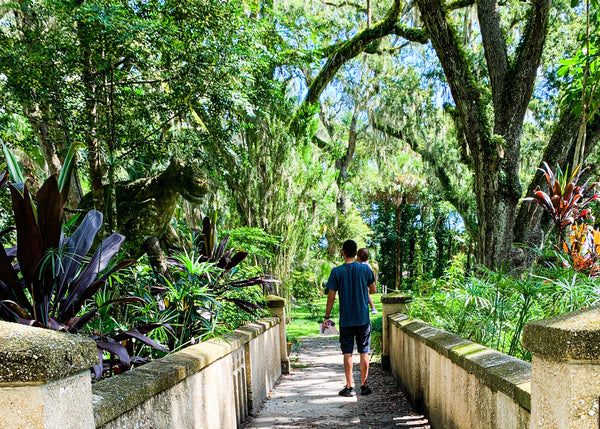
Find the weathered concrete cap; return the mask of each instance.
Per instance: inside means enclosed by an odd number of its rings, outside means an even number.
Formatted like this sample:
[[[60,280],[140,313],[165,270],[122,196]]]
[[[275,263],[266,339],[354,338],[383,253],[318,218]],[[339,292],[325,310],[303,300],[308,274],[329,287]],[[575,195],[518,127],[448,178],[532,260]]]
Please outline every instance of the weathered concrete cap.
[[[392,292],[381,296],[381,302],[385,304],[397,304],[408,303],[412,302],[413,298],[412,297],[401,292]]]
[[[548,319],[531,322],[525,325],[523,335],[523,345],[525,349],[535,353],[561,360],[571,359],[586,360],[600,360],[600,307],[594,307]]]
[[[48,329],[36,328],[20,324],[0,321],[0,383],[13,383],[34,382],[43,383],[69,376],[90,368],[98,362],[98,351],[94,341],[83,336],[53,331]]]
[[[240,348],[279,322],[278,318],[264,318],[243,326],[221,337],[184,348],[184,349],[119,375],[101,380],[92,386],[94,417],[97,428],[141,404],[158,394],[174,386],[185,378],[189,377],[235,350]]]
[[[265,299],[269,308],[278,307],[284,307],[287,301],[283,298],[275,295],[266,295]]]

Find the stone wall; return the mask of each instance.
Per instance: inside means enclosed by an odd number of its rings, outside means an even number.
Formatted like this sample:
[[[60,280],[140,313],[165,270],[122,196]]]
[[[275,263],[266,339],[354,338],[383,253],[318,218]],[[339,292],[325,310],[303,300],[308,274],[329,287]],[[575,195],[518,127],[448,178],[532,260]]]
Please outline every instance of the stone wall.
[[[494,429],[529,428],[530,414],[530,364],[430,326],[422,322],[410,319],[402,313],[395,313],[388,316],[389,363],[392,373],[400,380],[414,405],[427,415],[433,428]]]
[[[522,341],[524,348],[533,353],[532,364],[525,362],[435,328],[417,320],[411,320],[403,313],[411,298],[397,292],[382,297],[384,323],[382,363],[387,363],[392,372],[400,381],[414,405],[428,416],[433,428],[491,429],[495,428],[566,429],[598,429],[600,425],[600,307],[587,308],[553,318],[531,322],[525,325]]]
[[[279,332],[279,319],[269,318],[247,325],[220,339],[201,343],[113,378],[102,380],[92,386],[93,397],[94,419],[97,427],[104,429],[146,428],[236,428],[247,415],[259,406],[281,375]]]
[[[249,414],[257,410],[288,365],[285,343],[281,345],[281,338],[285,339],[284,307],[285,301],[276,297],[268,297],[272,315],[282,316],[266,318],[244,326],[221,338],[192,346],[115,377],[103,380],[93,385],[89,368],[97,362],[98,352],[94,341],[84,337],[0,321],[0,428],[23,429],[47,429],[66,428],[70,429],[163,428],[237,428]]]
[[[525,325],[523,336],[523,346],[533,353],[532,368],[532,408],[531,429],[538,429],[595,429],[600,427],[599,399],[600,395],[600,308],[594,307],[552,318],[529,323]]]

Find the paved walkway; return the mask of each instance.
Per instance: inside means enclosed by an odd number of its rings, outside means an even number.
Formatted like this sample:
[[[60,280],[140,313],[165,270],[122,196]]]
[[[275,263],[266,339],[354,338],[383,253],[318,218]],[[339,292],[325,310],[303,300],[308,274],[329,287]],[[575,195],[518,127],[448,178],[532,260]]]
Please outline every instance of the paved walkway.
[[[248,429],[259,428],[343,428],[347,427],[360,428],[406,428],[421,429],[430,428],[426,418],[414,412],[393,378],[390,374],[382,370],[378,363],[373,363],[370,369],[369,384],[373,391],[372,395],[348,398],[338,396],[338,391],[342,389],[344,384],[343,365],[337,336],[329,336],[303,339],[300,344],[300,353],[292,352],[290,374],[283,376],[261,408],[257,416],[249,418],[244,427]],[[360,386],[359,357],[355,354],[354,377],[356,386]]]

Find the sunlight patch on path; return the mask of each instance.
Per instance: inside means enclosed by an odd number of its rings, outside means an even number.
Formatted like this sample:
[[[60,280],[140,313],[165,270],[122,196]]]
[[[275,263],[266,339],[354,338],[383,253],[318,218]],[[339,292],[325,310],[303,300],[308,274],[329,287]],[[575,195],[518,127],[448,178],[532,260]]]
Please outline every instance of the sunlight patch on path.
[[[261,408],[257,416],[249,419],[244,427],[248,429],[261,428],[343,428],[347,427],[360,428],[416,428],[429,429],[429,424],[423,416],[415,413],[389,373],[383,372],[377,364],[372,365],[369,383],[374,393],[368,396],[340,397],[337,393],[344,387],[344,380],[342,359],[337,336],[306,338],[301,340],[301,353],[291,355],[292,366],[290,375],[283,376]],[[354,378],[356,386],[360,386],[359,358],[356,353],[354,360]]]

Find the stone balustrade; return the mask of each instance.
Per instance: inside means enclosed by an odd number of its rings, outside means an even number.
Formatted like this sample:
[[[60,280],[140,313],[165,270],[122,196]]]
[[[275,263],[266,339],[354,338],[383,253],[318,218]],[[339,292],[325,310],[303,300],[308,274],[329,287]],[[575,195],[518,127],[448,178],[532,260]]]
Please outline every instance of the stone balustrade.
[[[600,427],[599,407],[600,389],[600,308],[591,308],[549,319],[537,321],[525,325],[523,336],[523,346],[533,353],[532,366],[532,388],[531,429],[554,428],[595,429]]]
[[[397,293],[382,297],[384,321],[383,354],[395,377],[399,379],[414,405],[428,416],[433,428],[493,429],[529,428],[536,429],[584,429],[600,427],[599,407],[600,389],[600,308],[592,308],[550,319],[528,323],[524,328],[523,346],[534,354],[531,364],[503,354],[436,328],[402,314],[410,298]]]
[[[282,368],[288,361],[285,344],[285,301],[277,297],[268,297],[273,316],[244,326],[220,338],[192,346],[115,377],[102,380],[92,385],[89,368],[98,361],[98,352],[93,341],[84,337],[0,321],[0,428],[22,429],[167,428],[238,428],[248,414],[254,413],[282,374]]]

